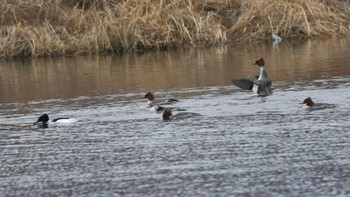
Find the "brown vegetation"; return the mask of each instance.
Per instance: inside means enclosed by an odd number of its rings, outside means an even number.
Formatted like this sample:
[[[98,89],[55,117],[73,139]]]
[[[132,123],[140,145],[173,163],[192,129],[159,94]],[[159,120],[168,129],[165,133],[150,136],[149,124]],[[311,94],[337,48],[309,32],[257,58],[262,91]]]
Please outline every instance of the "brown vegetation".
[[[252,42],[271,39],[272,34],[276,34],[284,38],[303,38],[335,35],[349,32],[350,14],[350,5],[345,0],[201,0],[195,1],[187,0],[52,0],[3,0],[0,6],[0,58],[8,57],[29,56],[34,57],[79,54],[106,53],[110,52],[151,49],[158,49],[189,46],[201,46],[232,42]]]

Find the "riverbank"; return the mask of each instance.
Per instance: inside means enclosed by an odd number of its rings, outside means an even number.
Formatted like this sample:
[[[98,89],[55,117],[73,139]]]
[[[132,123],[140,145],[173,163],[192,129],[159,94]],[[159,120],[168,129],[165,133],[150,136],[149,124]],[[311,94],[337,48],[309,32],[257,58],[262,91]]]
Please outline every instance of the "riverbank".
[[[126,51],[135,51],[151,49],[162,49],[193,46],[205,46],[226,43],[241,43],[271,40],[273,34],[277,34],[284,39],[304,39],[316,37],[326,37],[348,33],[350,20],[350,5],[345,1],[326,0],[320,1],[311,0],[295,1],[266,0],[262,1],[258,0],[248,1],[244,0],[208,1],[204,0],[196,1],[183,1],[157,0],[153,1],[123,0],[124,1],[112,0],[97,1],[89,0],[54,0],[50,1],[38,0],[29,2],[22,0],[14,2],[3,2],[0,8],[2,13],[0,24],[0,58],[57,56],[86,54],[111,53]]]

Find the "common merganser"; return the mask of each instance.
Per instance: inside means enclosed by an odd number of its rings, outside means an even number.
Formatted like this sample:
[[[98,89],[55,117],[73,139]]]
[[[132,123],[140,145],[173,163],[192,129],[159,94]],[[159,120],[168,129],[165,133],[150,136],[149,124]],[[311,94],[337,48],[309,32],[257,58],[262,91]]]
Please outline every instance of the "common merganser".
[[[48,126],[49,118],[48,114],[44,114],[42,115],[38,118],[36,122],[33,123],[33,125],[38,125],[40,127],[47,128]],[[68,118],[57,118],[55,119],[54,119],[50,122],[75,122],[76,120]]]
[[[163,118],[163,120],[181,119],[183,119],[197,116],[201,116],[201,115],[197,113],[187,112],[181,112],[174,115],[172,113],[172,109],[170,108],[165,108],[162,118]]]
[[[155,106],[151,107],[150,111],[157,113],[163,113],[166,108],[166,107],[164,107],[160,105],[153,105]],[[173,111],[186,111],[186,109],[184,109],[176,107],[167,107],[168,108],[169,108]]]
[[[312,99],[310,98],[312,97],[309,97],[305,99],[304,100],[302,103],[299,104],[307,104],[305,105],[309,107],[308,109],[310,110],[314,110],[327,109],[334,108],[337,106],[333,104],[323,103],[314,103]]]
[[[265,66],[265,62],[263,58],[257,60],[254,65],[258,65],[260,68],[260,74],[257,78],[257,76],[249,78],[242,79],[236,80],[232,80],[232,83],[238,87],[245,90],[252,90],[256,93],[261,96],[268,96],[273,94],[273,89],[272,91],[271,84],[272,84],[269,78],[268,77],[267,72]]]
[[[171,104],[175,102],[178,102],[178,99],[172,98],[171,98],[164,100],[156,100],[155,95],[151,92],[149,92],[143,97],[148,99],[148,102],[147,103],[149,107],[151,107],[157,105],[167,105]]]

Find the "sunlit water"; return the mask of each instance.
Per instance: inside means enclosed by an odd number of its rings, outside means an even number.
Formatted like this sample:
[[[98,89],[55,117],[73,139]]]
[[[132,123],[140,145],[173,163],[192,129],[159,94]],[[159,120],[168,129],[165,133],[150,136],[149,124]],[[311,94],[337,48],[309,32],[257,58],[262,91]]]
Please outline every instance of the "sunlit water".
[[[0,196],[346,196],[350,195],[350,122],[350,66],[348,62],[350,48],[348,39],[320,40],[301,43],[285,43],[281,45],[228,46],[206,49],[193,49],[186,51],[153,52],[139,55],[131,54],[118,57],[77,57],[48,60],[1,62],[0,67],[0,154]],[[251,64],[260,57],[265,57],[270,78],[273,82],[274,94],[268,97],[258,97],[252,92],[240,90],[230,84],[230,79],[257,74],[258,68]],[[154,91],[159,98],[175,97],[181,100],[176,106],[202,115],[191,118],[162,122],[161,115],[151,112],[142,98],[147,91]],[[48,113],[51,119],[61,117],[71,117],[77,121],[69,123],[50,123],[47,129],[31,125],[42,113]],[[336,108],[314,111],[310,111],[300,104],[309,95],[317,102],[336,104]]]

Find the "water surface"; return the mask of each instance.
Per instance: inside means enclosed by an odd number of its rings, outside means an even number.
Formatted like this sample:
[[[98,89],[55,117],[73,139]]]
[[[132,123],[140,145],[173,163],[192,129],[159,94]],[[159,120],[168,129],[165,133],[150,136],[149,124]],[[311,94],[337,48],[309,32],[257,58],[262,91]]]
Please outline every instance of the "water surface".
[[[29,61],[4,61],[0,63],[0,194],[5,196],[238,196],[350,196],[350,149],[349,132],[350,66],[346,63],[350,53],[348,38],[300,42],[285,42],[280,45],[265,43],[248,46],[222,46],[205,49],[194,49],[96,57],[70,57],[54,59],[40,59]],[[181,100],[176,106],[201,114],[201,116],[181,120],[161,121],[161,114],[151,113],[142,97],[148,91],[154,91],[158,97],[174,96]],[[274,94],[268,97],[259,97],[250,92],[240,90],[230,84],[230,80],[257,74],[259,69],[251,63],[261,57],[265,58],[269,76],[273,80]],[[51,118],[72,117],[78,121],[68,124],[52,123],[45,129],[31,125],[43,113],[48,113]],[[314,111],[307,110],[305,106],[299,104],[309,95],[316,101],[336,104],[336,108]]]

